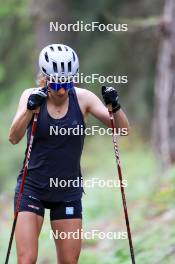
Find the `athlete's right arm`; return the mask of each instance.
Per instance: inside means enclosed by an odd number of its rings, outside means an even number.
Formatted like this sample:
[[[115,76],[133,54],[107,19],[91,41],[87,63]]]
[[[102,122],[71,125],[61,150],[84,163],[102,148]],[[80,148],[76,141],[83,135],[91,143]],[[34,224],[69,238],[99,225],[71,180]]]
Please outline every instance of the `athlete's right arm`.
[[[27,89],[22,93],[17,110],[17,111],[13,120],[9,133],[9,141],[13,144],[17,144],[23,137],[26,131],[27,127],[31,120],[34,112],[36,112],[39,110],[28,110],[27,107],[27,102],[29,97],[33,90],[33,88],[29,88],[31,89]]]

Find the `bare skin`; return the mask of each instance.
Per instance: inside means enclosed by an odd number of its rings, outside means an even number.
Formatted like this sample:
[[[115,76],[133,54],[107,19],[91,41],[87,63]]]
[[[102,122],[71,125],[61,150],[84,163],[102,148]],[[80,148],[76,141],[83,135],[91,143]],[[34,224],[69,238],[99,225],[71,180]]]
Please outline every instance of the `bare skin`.
[[[33,213],[27,212],[19,212],[15,234],[18,260],[18,264],[32,264],[36,263],[38,251],[38,239],[43,222],[43,218]],[[33,90],[39,88],[31,88],[25,90],[21,96],[17,111],[12,123],[9,134],[9,141],[13,144],[17,144],[23,137],[26,131],[27,126],[31,120],[34,113],[39,111],[39,109],[32,111],[26,109],[27,101],[29,96]],[[108,110],[97,96],[88,90],[79,88],[75,88],[80,108],[85,120],[87,119],[89,112],[93,115],[107,126],[110,126],[109,119]],[[57,263],[62,264],[77,264],[81,248],[81,236],[80,239],[55,239],[55,242],[57,254]],[[54,118],[60,118],[64,116],[68,109],[69,101],[68,92],[62,88],[57,92],[49,89],[47,100],[47,108],[50,115]],[[82,224],[81,219],[71,219],[67,220],[59,220],[51,221],[51,226],[54,233],[57,230],[64,232],[81,230]],[[116,128],[127,128],[129,131],[129,123],[123,111],[119,110],[114,115]]]
[[[43,217],[37,215],[31,212],[21,212],[19,213],[15,232],[16,245],[17,253],[17,263],[20,264],[35,264],[37,260],[38,250],[38,238],[42,227],[43,221]]]
[[[55,239],[55,243],[57,254],[57,263],[64,264],[74,264],[78,263],[81,247],[81,239],[75,239],[71,236],[71,232],[74,232],[81,231],[82,225],[82,220],[80,219],[62,219],[64,220],[59,220],[51,221],[51,226],[54,233],[56,233],[59,229],[59,232],[63,232],[66,234],[70,234],[70,235],[69,239]]]

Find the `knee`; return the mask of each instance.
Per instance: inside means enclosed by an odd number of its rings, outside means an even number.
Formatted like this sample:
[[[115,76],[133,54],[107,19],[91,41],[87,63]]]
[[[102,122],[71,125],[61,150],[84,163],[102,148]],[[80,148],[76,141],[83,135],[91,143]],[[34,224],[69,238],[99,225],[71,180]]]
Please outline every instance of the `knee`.
[[[36,264],[37,259],[37,255],[29,252],[24,252],[26,253],[20,253],[18,256],[18,264]]]

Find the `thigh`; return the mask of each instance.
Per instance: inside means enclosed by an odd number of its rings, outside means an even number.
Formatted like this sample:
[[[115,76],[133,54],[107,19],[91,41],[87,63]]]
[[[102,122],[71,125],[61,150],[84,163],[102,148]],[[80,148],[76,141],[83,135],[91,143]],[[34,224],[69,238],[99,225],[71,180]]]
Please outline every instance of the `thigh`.
[[[15,232],[16,246],[17,250],[18,260],[23,258],[28,259],[36,259],[38,251],[38,239],[41,229],[43,223],[44,211],[44,207],[40,201],[34,197],[29,195],[23,194],[21,198],[20,203],[18,217]],[[18,195],[16,193],[14,201],[14,208],[15,210]]]
[[[81,248],[81,237],[82,219],[78,219],[74,218],[76,219],[67,219],[57,220],[51,221],[51,224],[52,230],[55,236],[54,237],[57,253],[57,259],[59,264],[74,264],[78,263],[78,259],[80,254]],[[58,234],[60,234],[60,238],[58,235],[58,240],[56,236]]]
[[[25,257],[26,255],[30,255],[34,258],[37,256],[38,252],[38,239],[41,229],[43,222],[43,217],[35,214],[35,213],[25,211],[23,212],[19,212],[15,231],[16,246],[18,258],[22,257],[21,256]]]
[[[78,201],[62,202],[56,204],[51,210],[50,214],[52,231],[53,231],[55,242],[57,253],[57,259],[59,264],[74,264],[78,263],[78,259],[80,254],[81,246],[81,240],[82,218],[82,207],[81,200],[76,200]],[[60,238],[59,236],[60,233]]]

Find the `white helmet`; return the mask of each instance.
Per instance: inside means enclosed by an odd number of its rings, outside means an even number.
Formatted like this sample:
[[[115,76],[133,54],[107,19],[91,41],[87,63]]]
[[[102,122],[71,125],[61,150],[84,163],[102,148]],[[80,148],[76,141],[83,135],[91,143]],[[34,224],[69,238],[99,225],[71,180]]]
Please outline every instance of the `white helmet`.
[[[68,46],[61,44],[51,44],[42,49],[39,56],[39,65],[40,69],[44,75],[48,77],[53,76],[57,76],[59,79],[60,77],[67,78],[72,77],[78,73],[79,67],[79,62],[78,57],[74,50]]]

